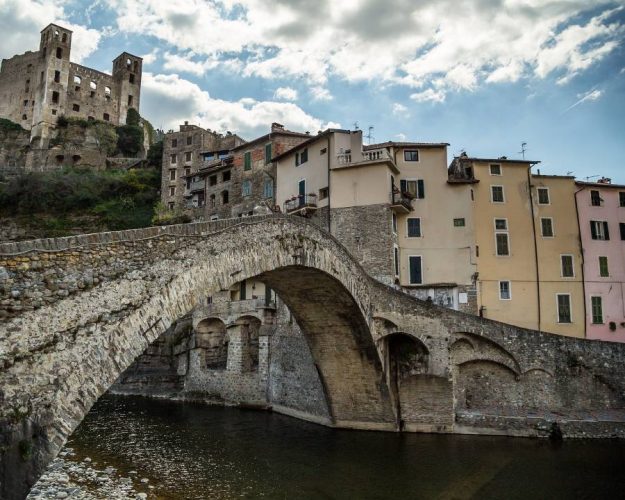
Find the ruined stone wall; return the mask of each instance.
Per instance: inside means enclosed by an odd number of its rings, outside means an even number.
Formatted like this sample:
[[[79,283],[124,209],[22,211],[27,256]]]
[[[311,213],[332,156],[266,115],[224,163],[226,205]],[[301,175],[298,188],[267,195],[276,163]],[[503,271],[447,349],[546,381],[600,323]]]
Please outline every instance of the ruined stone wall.
[[[30,149],[30,133],[24,129],[20,130],[7,130],[0,127],[0,179],[12,177],[18,175],[24,171]]]
[[[119,102],[121,97],[112,75],[106,74],[90,68],[70,62],[67,97],[65,116],[70,117],[99,120],[112,123],[116,125],[123,125],[119,119]]]
[[[0,117],[8,119],[19,124],[26,129],[30,130],[32,122],[35,102],[35,89],[39,83],[41,62],[40,53],[37,51],[15,56],[9,59],[4,59],[0,68]]]

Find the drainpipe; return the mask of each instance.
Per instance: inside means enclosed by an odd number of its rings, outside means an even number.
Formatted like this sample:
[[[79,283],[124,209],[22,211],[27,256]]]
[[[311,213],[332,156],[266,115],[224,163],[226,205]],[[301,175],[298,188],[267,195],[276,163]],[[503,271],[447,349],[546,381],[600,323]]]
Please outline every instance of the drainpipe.
[[[575,191],[574,195],[575,207],[578,229],[578,237],[581,259],[580,265],[581,269],[582,287],[583,294],[584,328],[584,338],[587,338],[587,316],[586,293],[585,286],[584,263],[584,258],[585,258],[583,245],[582,240],[581,231],[581,227],[579,215],[578,202],[578,193],[585,190],[585,186]]]
[[[331,222],[331,200],[332,192],[330,188],[331,175],[330,172],[330,157],[331,153],[330,146],[330,133],[327,138],[327,174],[328,196],[328,207],[327,216],[328,232],[332,235]]]
[[[533,200],[531,178],[531,171],[532,165],[530,165],[527,170],[528,185],[529,193],[530,205],[532,221],[532,227],[534,244],[535,256],[536,275],[536,279],[538,310],[538,332],[542,331],[541,326],[541,305],[540,282],[540,278],[538,256],[538,252],[534,209]]]

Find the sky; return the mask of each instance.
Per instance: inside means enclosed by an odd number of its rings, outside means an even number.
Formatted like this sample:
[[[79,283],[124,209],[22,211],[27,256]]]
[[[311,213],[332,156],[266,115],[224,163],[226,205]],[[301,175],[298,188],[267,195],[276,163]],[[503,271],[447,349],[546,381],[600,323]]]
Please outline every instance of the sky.
[[[450,142],[449,157],[465,151],[471,156],[520,158],[523,142],[526,159],[541,161],[541,174],[572,174],[583,180],[606,176],[625,185],[625,1],[575,0],[159,0],[0,0],[0,59],[38,48],[39,31],[52,21],[74,31],[71,60],[110,73],[113,59],[124,50],[144,58],[140,113],[157,128],[176,129],[185,120],[220,132],[231,131],[249,139],[267,133],[272,122],[282,123],[289,129],[314,133],[327,127],[360,128],[376,142],[395,141]]]

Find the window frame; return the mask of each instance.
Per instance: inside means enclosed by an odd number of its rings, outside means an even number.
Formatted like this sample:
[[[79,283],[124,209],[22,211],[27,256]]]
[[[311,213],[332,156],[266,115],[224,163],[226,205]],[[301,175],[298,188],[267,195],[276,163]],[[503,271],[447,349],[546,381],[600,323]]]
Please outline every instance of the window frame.
[[[503,204],[506,202],[505,191],[504,186],[502,185],[490,185],[490,198],[491,203],[494,203]],[[501,193],[502,201],[496,201],[494,198],[494,193],[493,189],[495,188],[501,188]]]
[[[499,280],[498,283],[498,292],[499,300],[504,301],[511,301],[512,299],[512,293],[511,280]],[[502,297],[502,289],[501,287],[502,283],[507,283],[508,285],[507,289],[508,297],[506,298]]]
[[[272,153],[272,143],[270,142],[264,145],[265,166],[271,163]],[[267,154],[269,151],[269,155]]]
[[[598,256],[599,273],[599,277],[602,278],[608,278],[610,277],[608,256]],[[603,272],[605,269],[605,273]]]
[[[537,203],[540,205],[551,205],[551,202],[550,191],[549,187],[545,187],[541,186],[542,187],[537,187]],[[542,202],[540,198],[540,193],[542,192],[546,193],[547,202]]]
[[[590,198],[591,206],[597,206],[599,207],[603,205],[603,200],[601,196],[601,192],[598,190],[590,190]],[[597,193],[597,198],[596,200],[593,193]],[[597,203],[594,202],[596,201]]]
[[[553,217],[540,217],[541,235],[542,238],[551,239],[555,237],[555,233],[553,221]],[[544,234],[544,229],[543,221],[547,221],[549,219],[550,223],[551,234],[549,235]]]
[[[575,274],[574,255],[572,254],[561,254],[560,257],[560,267],[561,275],[560,273],[561,278],[566,279],[568,279],[575,278]],[[570,257],[571,261],[571,269],[572,275],[568,276],[564,274],[564,263],[563,258],[566,257]]]
[[[400,259],[399,249],[398,245],[394,244],[393,247],[393,268],[395,275],[394,273],[395,278],[399,278],[400,274],[400,263],[399,259]]]
[[[410,285],[424,285],[423,264],[423,260],[422,255],[418,254],[412,254],[408,256],[408,281]],[[416,259],[419,258],[419,272],[420,282],[412,282],[412,259]]]
[[[556,324],[573,324],[573,311],[571,297],[571,293],[556,293]],[[568,321],[561,321],[560,306],[560,302],[559,297],[568,297]]]
[[[250,179],[246,179],[242,181],[241,186],[241,195],[244,199],[252,195],[252,183]]]
[[[243,168],[244,171],[250,171],[252,168],[252,160],[251,151],[248,151],[244,153],[243,162],[244,163]]]
[[[591,239],[598,241],[610,241],[609,230],[609,226],[608,221],[604,220],[590,220],[591,230]],[[593,237],[593,225],[594,227],[594,232],[596,237]]]
[[[420,162],[420,153],[419,149],[404,149],[403,152],[404,162],[416,163]],[[407,153],[409,154],[411,153],[415,153],[416,155],[416,159],[410,159],[407,157]]]
[[[619,191],[619,207],[625,207],[625,191]]]
[[[466,227],[466,219],[463,217],[459,218],[453,218],[453,227]]]
[[[590,295],[590,310],[591,314],[590,316],[591,324],[598,325],[605,324],[603,311],[602,296],[598,295]],[[600,315],[600,321],[595,321],[595,308],[594,299],[598,299],[599,303]]]
[[[421,222],[421,217],[407,217],[406,220],[406,238],[411,239],[422,238],[423,234]],[[410,236],[410,221],[413,220],[417,220],[418,222],[418,227],[419,231],[418,232],[418,236]]]
[[[502,168],[501,164],[500,164],[492,163],[494,164],[489,164],[489,174],[492,176],[502,176]],[[493,173],[493,167],[498,167],[499,171],[499,173]]]

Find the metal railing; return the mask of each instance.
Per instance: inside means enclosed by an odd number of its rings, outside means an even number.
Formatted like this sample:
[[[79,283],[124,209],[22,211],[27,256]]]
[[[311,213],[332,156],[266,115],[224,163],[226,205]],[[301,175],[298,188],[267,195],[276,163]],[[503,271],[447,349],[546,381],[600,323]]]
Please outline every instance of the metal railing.
[[[412,205],[412,201],[415,197],[409,193],[405,193],[398,190],[393,190],[391,193],[391,206],[402,206],[410,211],[413,209]]]
[[[301,209],[306,208],[317,208],[317,194],[306,194],[304,195],[299,195],[291,198],[285,201],[284,206],[284,212],[288,214]]]

